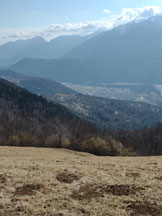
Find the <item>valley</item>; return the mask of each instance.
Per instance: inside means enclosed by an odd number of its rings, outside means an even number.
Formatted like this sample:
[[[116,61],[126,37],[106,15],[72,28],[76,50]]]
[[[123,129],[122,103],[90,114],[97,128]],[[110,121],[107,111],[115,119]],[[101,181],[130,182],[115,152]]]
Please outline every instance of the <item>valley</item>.
[[[91,84],[84,85],[80,85],[69,83],[64,83],[65,86],[74,90],[75,91],[85,95],[108,98],[108,99],[125,100],[140,102],[143,102],[161,107],[162,105],[162,85],[141,84],[139,83],[104,83],[89,85]]]

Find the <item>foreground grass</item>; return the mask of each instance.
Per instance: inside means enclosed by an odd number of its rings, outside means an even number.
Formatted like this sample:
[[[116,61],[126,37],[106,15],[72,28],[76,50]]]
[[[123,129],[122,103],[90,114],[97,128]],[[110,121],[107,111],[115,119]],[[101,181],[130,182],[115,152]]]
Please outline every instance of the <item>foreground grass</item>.
[[[162,215],[162,157],[138,157],[134,158],[128,157],[99,157],[84,153],[75,152],[66,150],[30,148],[0,147],[0,216],[17,216],[21,215],[26,216],[77,216],[81,215],[98,216],[129,216],[149,215],[158,216]]]

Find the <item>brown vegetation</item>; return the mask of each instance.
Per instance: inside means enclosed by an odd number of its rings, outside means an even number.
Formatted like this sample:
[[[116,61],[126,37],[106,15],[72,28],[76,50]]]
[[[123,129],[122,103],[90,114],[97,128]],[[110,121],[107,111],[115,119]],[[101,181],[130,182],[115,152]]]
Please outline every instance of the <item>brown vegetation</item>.
[[[87,184],[82,186],[81,186],[79,190],[78,191],[74,191],[71,196],[74,199],[80,200],[87,199],[89,200],[93,198],[100,197],[104,197],[104,194],[109,194],[117,196],[127,196],[132,194],[136,194],[136,192],[141,192],[139,191],[146,190],[144,188],[135,186],[136,185],[101,185]]]
[[[63,183],[65,183],[69,184],[73,182],[73,181],[77,181],[81,178],[80,177],[77,173],[71,173],[66,170],[63,172],[59,173],[56,177],[57,180]]]
[[[77,152],[62,149],[46,148],[43,149],[37,148],[0,147],[0,216],[90,216],[151,216],[162,216],[162,205],[161,201],[162,193],[162,183],[161,179],[162,167],[162,157],[98,157],[87,153]]]
[[[14,194],[15,195],[23,196],[24,195],[34,195],[36,191],[38,191],[42,189],[43,187],[43,185],[39,184],[26,184],[20,187],[17,187]]]
[[[146,216],[150,215],[151,216],[155,216],[162,215],[162,208],[156,204],[153,204],[149,202],[143,202],[137,201],[135,202],[130,202],[127,207],[127,209],[132,211],[130,215],[131,216]]]

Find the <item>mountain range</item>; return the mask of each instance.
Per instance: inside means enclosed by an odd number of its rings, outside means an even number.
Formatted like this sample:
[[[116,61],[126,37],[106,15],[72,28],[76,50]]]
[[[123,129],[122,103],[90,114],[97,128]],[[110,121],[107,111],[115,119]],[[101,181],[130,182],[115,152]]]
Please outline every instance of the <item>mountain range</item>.
[[[113,102],[107,99],[94,97],[84,96],[62,86],[54,81],[62,83],[85,84],[110,83],[114,82],[125,83],[143,83],[146,88],[151,88],[153,93],[157,93],[161,96],[161,91],[149,86],[162,83],[162,76],[161,71],[162,65],[161,61],[162,51],[161,41],[162,33],[162,16],[158,15],[153,18],[137,22],[132,22],[93,36],[94,37],[67,36],[55,39],[49,42],[44,41],[41,37],[23,41],[11,42],[2,46],[4,50],[1,54],[1,58],[8,54],[13,55],[12,48],[10,52],[5,49],[6,46],[13,47],[15,51],[21,53],[20,51],[26,54],[19,55],[23,58],[27,54],[31,58],[22,59],[8,68],[14,71],[24,75],[23,80],[19,81],[19,85],[24,87],[33,92],[43,96],[51,100],[55,100],[57,103],[61,103],[84,118],[89,119],[99,125],[106,126],[111,127],[109,123],[115,121],[119,123],[123,122],[120,127],[127,129],[148,126],[161,120],[160,116],[161,108],[136,102],[125,102],[117,101]],[[57,59],[41,59],[45,56],[48,58],[54,50],[52,44],[58,45],[60,50],[66,47],[66,42],[69,47],[62,54],[58,54]],[[134,126],[129,123],[136,119],[139,122]],[[153,116],[146,111],[153,113],[156,111],[157,116]],[[97,114],[95,110],[99,110],[104,116]],[[46,48],[39,44],[49,44]],[[146,120],[144,112],[147,113],[148,121]],[[131,118],[127,113],[134,113]],[[27,78],[27,76],[33,76],[36,78]],[[41,49],[44,50],[44,54],[42,55]],[[110,116],[112,112],[117,114]],[[116,128],[117,123],[112,127]],[[135,114],[139,112],[139,117]],[[150,121],[150,116],[154,120]],[[59,91],[58,85],[61,86]],[[125,100],[130,98],[124,97]],[[57,48],[55,51],[58,53]],[[10,71],[11,78],[12,72]],[[139,107],[142,107],[140,111]],[[122,111],[124,109],[124,115]],[[153,103],[157,105],[158,103]]]
[[[0,47],[0,60],[1,65],[8,65],[13,64],[25,58],[38,58],[51,59],[58,58],[64,55],[73,48],[86,40],[88,38],[77,35],[73,35],[71,36],[61,36],[52,40],[48,42],[41,37],[37,37],[25,40],[18,40],[13,42],[9,42],[1,46]]]
[[[126,83],[141,83],[158,84],[162,84],[162,75],[161,71],[162,65],[162,45],[161,41],[162,35],[162,15],[158,15],[150,19],[138,22],[132,22],[125,25],[120,26],[109,31],[103,33],[95,37],[90,40],[86,41],[66,54],[64,58],[69,59],[77,60],[86,62],[90,62],[95,65],[95,68],[108,78],[109,82]]]
[[[57,37],[49,41],[44,40],[41,36],[38,36],[30,39],[13,41],[7,43],[0,46],[0,66],[6,66],[17,63],[19,61],[25,58],[32,58],[53,59],[60,58],[63,56],[75,47],[88,40],[100,34],[104,30],[99,30],[101,31],[97,31],[92,34],[86,36],[74,35],[65,35]]]
[[[82,83],[89,83],[96,82],[97,79],[100,82],[104,82],[106,78],[106,77],[99,73],[93,65],[75,60],[65,59],[66,60],[56,59],[47,60],[43,59],[36,59],[32,58],[28,59],[24,59],[8,68],[22,74],[27,75],[45,78],[53,80],[62,83],[69,83],[69,82],[81,84]]]
[[[27,51],[31,51],[26,55],[22,55],[26,59],[23,59],[9,67],[17,72],[28,75],[37,76],[54,80],[60,82],[77,84],[98,83],[106,82],[107,83],[133,83],[156,84],[162,84],[162,75],[161,71],[162,65],[162,47],[161,43],[162,33],[162,16],[158,15],[150,19],[137,22],[132,22],[101,33],[96,36],[83,38],[79,36],[71,36],[56,39],[50,42],[48,48],[41,48],[39,41],[44,40],[40,38],[33,39],[31,45],[27,45]],[[51,53],[56,51],[58,55],[52,57],[58,57],[57,59],[45,59],[45,55],[51,58]],[[5,49],[6,44],[3,47],[4,51],[0,53],[0,58],[4,57],[6,52],[11,53]],[[62,52],[62,48],[54,49],[57,46],[65,48],[66,40],[69,47]],[[40,49],[44,50],[44,54],[42,56],[42,52]],[[53,42],[56,46],[51,46]],[[38,41],[34,44],[34,40]],[[16,45],[16,49],[20,46]],[[57,43],[57,40],[62,41]],[[42,42],[46,44],[48,42]]]

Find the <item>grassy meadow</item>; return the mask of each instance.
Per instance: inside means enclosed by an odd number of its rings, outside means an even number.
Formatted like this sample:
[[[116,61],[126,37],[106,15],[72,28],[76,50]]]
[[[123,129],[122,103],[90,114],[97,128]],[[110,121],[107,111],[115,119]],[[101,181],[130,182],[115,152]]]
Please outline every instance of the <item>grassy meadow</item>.
[[[83,153],[60,149],[1,147],[0,148],[0,216],[83,216],[139,216],[143,215],[148,216],[158,216],[162,215],[162,157],[98,157],[87,153]]]

